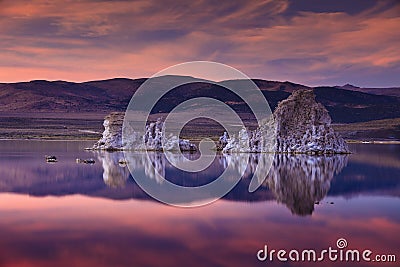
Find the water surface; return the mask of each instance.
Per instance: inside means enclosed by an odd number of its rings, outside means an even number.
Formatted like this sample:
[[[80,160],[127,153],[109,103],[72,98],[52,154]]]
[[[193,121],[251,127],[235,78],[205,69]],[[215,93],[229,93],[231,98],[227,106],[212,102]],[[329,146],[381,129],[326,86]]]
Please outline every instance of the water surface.
[[[266,245],[272,249],[322,249],[335,246],[337,238],[346,238],[349,248],[370,249],[376,254],[396,254],[398,260],[400,243],[397,237],[400,230],[400,145],[352,144],[353,154],[324,157],[276,155],[266,179],[258,190],[251,194],[247,190],[257,157],[253,154],[248,165],[240,157],[219,155],[210,167],[200,174],[187,175],[173,169],[161,153],[152,153],[150,161],[143,161],[143,154],[134,154],[129,160],[137,160],[136,166],[151,175],[149,163],[156,167],[157,171],[165,173],[167,179],[177,184],[196,186],[212,181],[226,168],[228,161],[233,161],[237,169],[246,168],[245,174],[237,186],[221,200],[203,207],[186,209],[168,206],[152,199],[135,183],[126,167],[117,162],[125,156],[118,152],[113,153],[84,151],[84,147],[90,146],[92,142],[30,141],[0,141],[0,266],[232,266],[299,265],[310,266],[308,262],[301,263],[262,262],[257,260],[256,253]],[[94,165],[77,164],[75,158],[93,158],[97,161]],[[44,155],[57,155],[59,162],[52,164],[44,162]],[[348,266],[346,262],[324,262],[329,266]],[[374,266],[374,263],[359,262],[355,266]],[[380,263],[379,266],[397,266],[393,263]]]

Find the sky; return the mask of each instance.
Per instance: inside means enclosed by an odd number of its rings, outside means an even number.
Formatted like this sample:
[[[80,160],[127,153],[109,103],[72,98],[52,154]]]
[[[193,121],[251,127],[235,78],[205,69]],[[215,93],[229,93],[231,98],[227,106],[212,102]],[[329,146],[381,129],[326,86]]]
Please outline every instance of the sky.
[[[191,1],[149,0],[127,1],[103,1],[93,0],[71,1],[50,1],[0,0],[0,82],[13,82],[43,79],[49,80],[86,81],[120,77],[133,78],[148,77],[170,66],[189,61],[214,61],[232,66],[252,78],[294,82],[312,86],[323,85],[342,85],[348,83],[365,87],[377,87],[400,86],[400,0],[265,0],[261,1],[237,0],[217,1],[205,0]]]

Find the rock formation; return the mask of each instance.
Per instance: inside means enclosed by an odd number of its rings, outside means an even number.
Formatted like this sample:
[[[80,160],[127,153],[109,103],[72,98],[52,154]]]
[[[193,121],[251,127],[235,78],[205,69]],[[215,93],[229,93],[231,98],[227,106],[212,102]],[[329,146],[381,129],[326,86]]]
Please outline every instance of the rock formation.
[[[123,143],[122,136],[122,130],[125,113],[119,112],[113,112],[105,117],[103,125],[105,129],[100,140],[95,143],[92,148],[94,150],[136,150],[159,151],[176,151],[180,149],[182,151],[197,151],[196,145],[185,139],[180,139],[175,136],[171,136],[165,137],[163,130],[163,122],[160,118],[155,122],[150,123],[146,126],[146,130],[143,136],[139,136],[139,142],[129,142]],[[132,136],[137,135],[133,130],[132,132]]]
[[[223,149],[228,143],[229,137],[227,132],[223,132],[225,133],[221,136],[220,136],[217,146],[217,150],[219,151]]]
[[[152,151],[178,151],[179,149],[182,151],[197,151],[197,147],[188,140],[186,139],[180,139],[176,136],[170,136],[166,137],[163,130],[163,122],[160,118],[155,122],[151,123],[146,126],[146,131],[143,137],[143,145],[144,145],[143,149],[139,149],[142,147],[130,147],[129,144],[126,144],[127,148],[135,150],[135,149]]]
[[[244,128],[239,132],[238,137],[234,136],[229,139],[222,152],[268,152],[291,153],[322,154],[349,153],[349,149],[343,138],[336,134],[331,126],[331,119],[327,111],[323,105],[315,101],[315,96],[312,90],[299,90],[293,92],[291,96],[280,102],[270,119],[262,123],[262,126],[253,131],[248,131]]]
[[[226,153],[245,152],[253,152],[257,153],[264,152],[320,154],[349,153],[348,147],[345,141],[335,132],[331,126],[331,119],[327,111],[323,105],[315,101],[315,96],[312,90],[298,90],[293,92],[291,96],[285,100],[281,101],[271,117],[263,122],[260,127],[253,131],[249,131],[242,129],[237,136],[228,137],[226,133],[220,138],[217,148]],[[180,139],[176,136],[170,136],[166,137],[163,131],[163,121],[160,119],[147,125],[145,134],[139,136],[132,130],[132,140],[126,140],[125,144],[122,143],[122,129],[124,117],[124,113],[119,113],[115,112],[106,116],[103,124],[105,129],[102,137],[93,147],[93,149],[108,150],[129,150],[172,151],[180,150],[183,151],[197,151],[197,147],[188,140],[184,140]]]
[[[97,150],[122,150],[122,128],[124,117],[124,113],[120,112],[113,112],[106,116],[103,123],[104,131],[102,136],[99,141],[98,141],[93,145],[92,149]]]
[[[318,154],[323,153],[348,153],[349,149],[343,138],[336,134],[331,126],[331,119],[328,112],[323,105],[315,101],[315,96],[312,90],[300,90],[295,92],[287,99],[280,103],[274,113],[274,117],[277,122],[277,152],[293,152]]]

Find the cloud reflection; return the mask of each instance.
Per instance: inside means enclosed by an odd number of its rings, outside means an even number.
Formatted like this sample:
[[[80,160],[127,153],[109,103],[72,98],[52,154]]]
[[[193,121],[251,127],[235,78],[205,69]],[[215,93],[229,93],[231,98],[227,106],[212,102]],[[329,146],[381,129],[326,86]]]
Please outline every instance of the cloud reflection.
[[[338,237],[345,237],[352,248],[371,249],[375,252],[398,253],[399,241],[394,237],[399,230],[399,218],[394,211],[397,200],[393,200],[393,209],[387,209],[390,202],[387,198],[372,198],[364,197],[350,201],[335,199],[339,205],[331,206],[327,209],[319,209],[315,217],[302,218],[293,216],[273,202],[245,204],[220,200],[215,204],[196,209],[180,209],[167,206],[154,202],[133,200],[127,201],[115,201],[77,196],[70,196],[63,198],[30,198],[25,196],[3,193],[0,197],[0,213],[2,217],[0,224],[0,257],[2,266],[176,266],[178,261],[183,266],[253,266],[257,264],[255,253],[265,244],[277,249],[307,248],[324,249],[328,246],[333,246]],[[288,266],[284,263],[274,262],[268,265]],[[335,262],[335,266],[349,266],[344,262]],[[386,266],[397,266],[387,262]],[[305,262],[298,265],[310,266]]]

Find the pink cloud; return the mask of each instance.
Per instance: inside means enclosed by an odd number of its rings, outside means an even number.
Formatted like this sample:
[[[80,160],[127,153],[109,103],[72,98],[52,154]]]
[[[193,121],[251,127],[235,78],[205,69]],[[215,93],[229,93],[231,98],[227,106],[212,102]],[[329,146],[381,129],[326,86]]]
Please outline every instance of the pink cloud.
[[[166,2],[164,9],[157,1],[121,1],[105,2],[85,1],[73,2],[53,1],[37,1],[33,4],[28,1],[4,1],[0,3],[0,36],[1,81],[17,81],[31,79],[60,79],[78,81],[115,77],[141,77],[150,75],[174,64],[194,60],[210,60],[232,65],[250,76],[278,80],[288,80],[313,85],[360,76],[366,72],[377,73],[377,79],[383,79],[383,73],[394,72],[400,64],[400,57],[397,52],[400,40],[397,30],[400,24],[397,10],[399,6],[384,8],[379,1],[373,8],[353,15],[343,12],[296,12],[289,15],[285,13],[290,6],[290,1],[264,1],[222,2],[217,5],[205,0],[191,3]],[[87,71],[86,77],[82,72],[82,68]],[[394,76],[392,83],[397,81]]]

